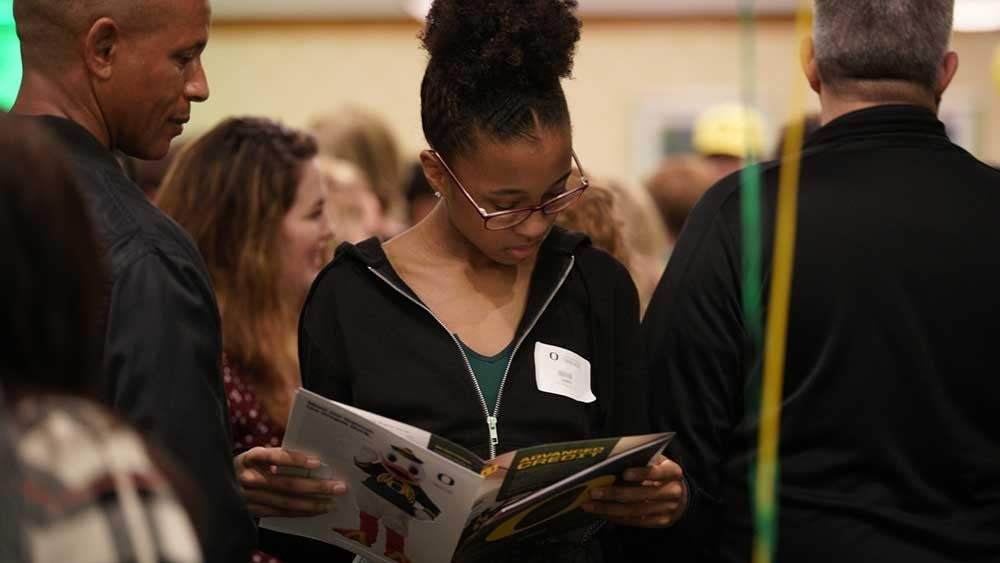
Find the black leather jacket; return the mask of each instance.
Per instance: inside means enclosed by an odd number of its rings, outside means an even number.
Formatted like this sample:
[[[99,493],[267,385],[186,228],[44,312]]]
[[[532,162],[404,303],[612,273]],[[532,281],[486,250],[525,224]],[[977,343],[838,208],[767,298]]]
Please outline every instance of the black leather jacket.
[[[255,541],[255,527],[236,486],[226,408],[220,374],[221,346],[220,319],[209,274],[192,239],[174,222],[156,208],[125,175],[110,151],[79,125],[62,118],[44,116],[22,118],[35,120],[62,141],[76,170],[83,193],[88,200],[109,273],[100,330],[104,335],[105,403],[167,449],[194,483],[200,512],[196,518],[208,562],[248,561]]]

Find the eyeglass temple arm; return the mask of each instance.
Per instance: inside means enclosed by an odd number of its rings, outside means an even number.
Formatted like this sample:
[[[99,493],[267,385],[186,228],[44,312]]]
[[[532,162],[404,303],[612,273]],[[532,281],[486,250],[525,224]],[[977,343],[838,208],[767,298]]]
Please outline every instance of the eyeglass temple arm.
[[[472,197],[464,187],[457,177],[437,151],[431,148],[432,153],[438,161],[444,168],[451,178],[459,188],[462,193],[473,206],[485,219],[488,214]]]
[[[585,186],[589,186],[589,179],[580,162],[575,150],[571,150],[571,154],[574,162],[580,175],[581,184]]]

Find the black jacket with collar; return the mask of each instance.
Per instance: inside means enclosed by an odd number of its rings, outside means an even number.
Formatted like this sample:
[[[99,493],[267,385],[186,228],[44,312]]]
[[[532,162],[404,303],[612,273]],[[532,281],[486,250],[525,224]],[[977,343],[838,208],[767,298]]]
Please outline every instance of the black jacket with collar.
[[[529,445],[646,432],[645,389],[638,370],[638,303],[635,287],[626,269],[607,254],[592,247],[586,237],[555,227],[543,243],[531,282],[526,309],[515,337],[516,346],[497,406],[497,454]],[[299,349],[304,386],[327,397],[428,430],[457,443],[486,458],[492,454],[486,408],[457,341],[396,274],[376,238],[357,245],[341,245],[333,262],[319,275],[307,299],[300,324]],[[537,390],[533,350],[537,341],[570,350],[591,361],[591,386],[598,400],[589,404]]]
[[[776,560],[819,563],[895,561],[943,563],[1000,561],[1000,433],[995,399],[1000,393],[996,355],[1000,301],[1000,174],[949,141],[943,124],[927,109],[911,106],[878,106],[846,114],[828,123],[809,138],[802,152],[781,419]],[[753,519],[748,478],[758,442],[759,416],[746,413],[747,372],[760,358],[749,353],[742,309],[741,175],[733,174],[708,191],[691,213],[643,322],[644,361],[652,382],[654,427],[678,432],[670,454],[682,465],[692,487],[692,504],[676,527],[633,543],[670,554],[673,561],[691,560],[734,563],[751,560]],[[770,272],[781,162],[762,164],[763,273]],[[767,297],[770,277],[766,275],[762,296]]]
[[[19,117],[37,123],[62,142],[90,207],[92,219],[103,249],[103,259],[108,272],[99,332],[105,335],[103,346],[106,404],[166,448],[197,487],[200,522],[199,530],[207,562],[248,561],[255,541],[255,528],[235,481],[226,409],[220,372],[221,350],[220,320],[211,279],[196,246],[184,230],[154,206],[122,170],[112,153],[79,124],[55,116]]]

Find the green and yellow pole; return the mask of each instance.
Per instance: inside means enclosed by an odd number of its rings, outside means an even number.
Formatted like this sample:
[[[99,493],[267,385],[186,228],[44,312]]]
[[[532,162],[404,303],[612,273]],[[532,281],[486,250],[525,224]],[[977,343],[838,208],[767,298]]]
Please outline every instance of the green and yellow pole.
[[[779,473],[778,454],[784,369],[796,233],[797,200],[800,174],[800,155],[804,140],[806,101],[806,90],[799,75],[801,71],[796,63],[793,70],[793,90],[790,102],[791,122],[782,152],[775,221],[774,246],[766,326],[762,334],[762,200],[760,173],[754,157],[742,172],[741,209],[743,240],[743,298],[744,321],[751,340],[752,354],[763,353],[762,376],[754,366],[747,375],[746,398],[748,416],[759,416],[758,446],[750,474],[754,529],[753,563],[772,563],[777,545],[777,533]],[[754,33],[754,0],[743,0],[744,44],[744,103],[750,108],[753,103],[755,58],[753,45]],[[796,23],[796,47],[811,35],[812,13],[810,0],[800,0]]]

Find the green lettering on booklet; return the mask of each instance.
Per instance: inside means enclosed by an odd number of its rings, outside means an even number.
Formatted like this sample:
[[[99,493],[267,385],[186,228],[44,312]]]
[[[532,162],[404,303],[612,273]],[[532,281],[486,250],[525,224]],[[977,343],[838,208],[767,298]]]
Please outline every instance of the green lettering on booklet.
[[[555,444],[519,449],[511,464],[510,472],[499,493],[498,499],[502,500],[514,497],[524,493],[538,490],[559,480],[605,460],[617,443],[619,439],[603,439],[599,440],[575,442],[570,444]]]

